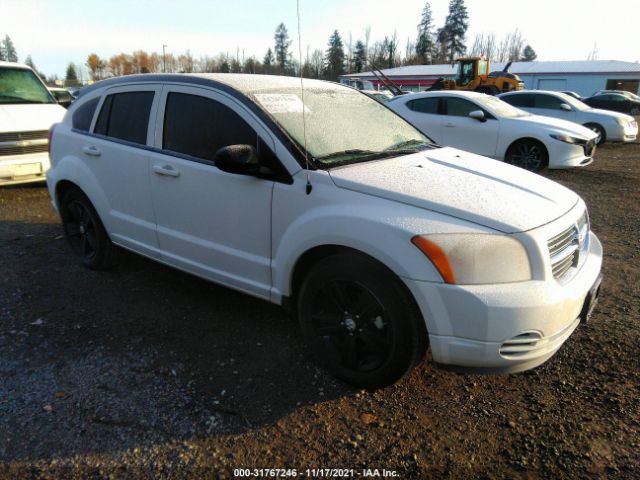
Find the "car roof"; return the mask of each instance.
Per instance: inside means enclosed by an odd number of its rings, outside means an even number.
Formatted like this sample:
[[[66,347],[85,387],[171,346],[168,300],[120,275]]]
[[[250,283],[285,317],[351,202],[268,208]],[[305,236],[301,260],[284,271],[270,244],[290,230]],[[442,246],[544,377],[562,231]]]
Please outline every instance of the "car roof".
[[[13,62],[1,61],[0,62],[0,68],[8,68],[6,67],[14,68],[32,70],[28,65]]]
[[[301,79],[297,77],[249,74],[223,73],[203,73],[161,74],[143,74],[122,76],[99,81],[81,90],[83,96],[97,89],[108,87],[138,83],[186,83],[220,88],[225,87],[230,88],[248,96],[264,91],[281,88],[288,89],[301,89]],[[352,88],[338,83],[304,78],[302,82],[305,88],[338,89]]]
[[[478,92],[472,91],[458,91],[439,90],[435,91],[414,92],[409,95],[402,95],[394,98],[394,100],[399,99],[408,98],[413,99],[422,98],[426,98],[437,95],[444,96],[460,97],[473,98],[483,98],[487,96],[486,94]]]

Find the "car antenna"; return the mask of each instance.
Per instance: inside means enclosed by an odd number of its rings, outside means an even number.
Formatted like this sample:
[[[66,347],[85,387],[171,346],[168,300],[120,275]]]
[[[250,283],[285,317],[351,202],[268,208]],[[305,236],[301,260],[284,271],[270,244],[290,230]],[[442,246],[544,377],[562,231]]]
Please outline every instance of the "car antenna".
[[[296,0],[298,32],[298,44],[300,63],[300,78],[301,96],[302,108],[303,130],[303,143],[305,159],[306,177],[306,194],[309,195],[313,189],[310,181],[310,174],[308,154],[306,139],[306,124],[304,96],[303,76],[302,69],[302,52],[301,43],[300,20],[300,0]]]

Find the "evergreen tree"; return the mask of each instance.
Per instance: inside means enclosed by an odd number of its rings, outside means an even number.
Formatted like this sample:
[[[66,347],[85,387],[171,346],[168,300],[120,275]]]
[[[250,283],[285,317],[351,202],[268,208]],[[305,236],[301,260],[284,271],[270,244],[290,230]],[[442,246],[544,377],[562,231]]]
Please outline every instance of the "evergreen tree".
[[[275,46],[274,50],[276,62],[280,68],[282,73],[286,73],[289,69],[290,65],[290,53],[289,48],[292,42],[289,38],[287,29],[283,22],[279,24],[274,34]]]
[[[537,59],[537,54],[533,48],[529,45],[526,45],[523,50],[522,55],[520,60],[523,61],[533,61]]]
[[[463,0],[450,0],[449,7],[449,12],[446,18],[444,29],[448,38],[448,61],[453,62],[457,56],[465,54],[466,50],[465,40],[466,32],[469,26],[469,19],[467,9]]]
[[[416,46],[416,53],[418,57],[418,62],[424,64],[429,64],[433,62],[434,48],[435,48],[433,36],[433,23],[431,7],[426,1],[422,14],[421,22],[418,26],[418,36]]]
[[[0,60],[4,60],[10,62],[18,62],[17,52],[13,43],[9,36],[10,35],[5,35],[4,40],[0,43],[2,43],[2,47],[0,50],[3,50],[4,52],[3,58],[0,58]]]
[[[359,73],[363,71],[366,67],[367,61],[367,54],[365,45],[362,41],[358,40],[355,45],[353,64],[355,73]]]
[[[265,71],[265,73],[269,73],[271,72],[271,68],[274,62],[274,58],[273,51],[269,48],[266,53],[263,60],[263,64]]]
[[[339,75],[345,74],[345,54],[342,40],[338,31],[336,29],[330,37],[325,57],[325,79],[333,81],[337,81]]]
[[[34,71],[37,71],[37,69],[32,59],[31,55],[27,55],[24,62],[27,66],[31,67]]]
[[[66,71],[65,82],[65,86],[69,86],[78,85],[78,80],[77,76],[76,69],[73,63],[69,63],[69,64]]]

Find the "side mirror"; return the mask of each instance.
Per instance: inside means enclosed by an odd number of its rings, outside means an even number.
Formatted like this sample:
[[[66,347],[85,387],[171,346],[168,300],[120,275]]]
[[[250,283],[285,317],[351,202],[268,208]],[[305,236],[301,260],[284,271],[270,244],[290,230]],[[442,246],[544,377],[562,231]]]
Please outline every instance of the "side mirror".
[[[565,111],[572,111],[572,110],[571,106],[565,103],[562,103],[560,106],[561,109]]]
[[[468,116],[481,122],[485,122],[486,120],[485,113],[481,110],[477,110],[469,113]]]
[[[250,145],[239,144],[237,145],[231,145],[223,147],[216,151],[213,160],[218,168],[223,171],[230,173],[245,175],[254,175],[258,174],[260,170],[259,157],[255,147]]]

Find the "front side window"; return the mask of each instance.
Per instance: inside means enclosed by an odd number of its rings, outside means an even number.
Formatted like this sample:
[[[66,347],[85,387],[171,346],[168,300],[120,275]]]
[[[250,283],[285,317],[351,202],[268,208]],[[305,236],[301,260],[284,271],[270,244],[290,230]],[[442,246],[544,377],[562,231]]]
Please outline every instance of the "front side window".
[[[481,110],[481,108],[475,104],[464,99],[451,97],[446,99],[447,110],[447,115],[452,116],[459,116],[466,117],[472,112],[477,110]]]
[[[94,133],[142,145],[146,144],[150,112],[155,92],[149,91],[127,92],[108,95],[104,102],[94,129]]]
[[[257,133],[236,113],[228,107],[219,102],[208,98],[195,95],[179,93],[169,93],[167,100],[164,119],[163,138],[163,149],[196,157],[201,159],[212,160],[217,150],[226,146],[240,144],[247,144],[257,147]]]
[[[559,99],[553,96],[549,95],[536,95],[535,97],[534,104],[535,108],[561,110],[561,105],[563,102]]]
[[[432,98],[424,98],[413,100],[407,103],[408,108],[411,110],[422,113],[436,114],[438,113],[439,97]]]
[[[39,104],[56,103],[56,101],[42,83],[31,70],[22,68],[0,68],[0,104]]]

